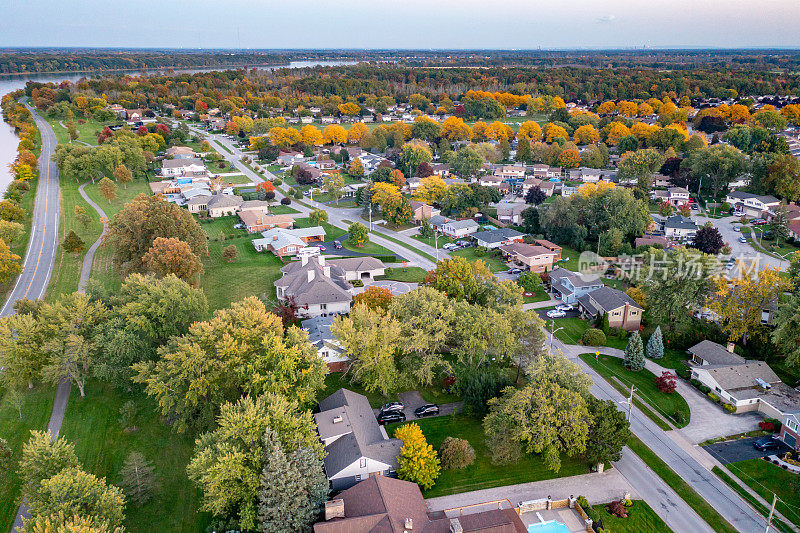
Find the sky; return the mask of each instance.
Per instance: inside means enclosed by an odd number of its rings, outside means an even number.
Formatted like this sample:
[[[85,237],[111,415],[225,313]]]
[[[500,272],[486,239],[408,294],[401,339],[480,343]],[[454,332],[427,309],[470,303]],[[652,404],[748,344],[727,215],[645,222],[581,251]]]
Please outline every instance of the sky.
[[[760,47],[800,48],[800,0],[573,0],[569,2],[530,0],[351,0],[328,1],[296,0],[71,0],[0,0],[0,46],[49,46],[209,48],[387,48],[508,49],[663,48],[676,47],[731,48]]]

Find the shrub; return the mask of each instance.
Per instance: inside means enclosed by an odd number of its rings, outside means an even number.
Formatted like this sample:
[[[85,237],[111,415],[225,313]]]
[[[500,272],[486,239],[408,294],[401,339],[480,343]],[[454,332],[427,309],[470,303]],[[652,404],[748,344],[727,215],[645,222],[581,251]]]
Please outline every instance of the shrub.
[[[531,292],[535,292],[541,287],[542,283],[540,276],[536,273],[526,271],[521,273],[516,283],[526,291]]]
[[[773,432],[778,433],[781,431],[782,423],[780,420],[773,418],[766,418],[764,421],[773,425]]]
[[[674,393],[677,385],[676,376],[668,371],[664,371],[661,376],[655,378],[655,382],[660,392],[669,394]]]
[[[475,452],[469,442],[463,439],[450,437],[448,436],[443,442],[439,450],[442,468],[446,470],[453,469],[462,469],[471,465],[475,459]]]
[[[674,419],[676,423],[680,424],[684,424],[686,421],[684,413],[680,411],[675,411],[672,415],[673,421]]]
[[[283,198],[282,198],[280,202],[283,205],[287,205],[287,206],[291,204],[291,200],[288,196]]]
[[[719,396],[718,396],[712,392],[708,392],[707,395],[711,400],[715,402],[719,402],[720,400]]]
[[[689,380],[691,375],[691,371],[687,368],[686,368],[680,367],[682,368],[675,369],[675,373],[680,377],[684,379]]]
[[[394,271],[392,267],[386,267],[385,270],[384,274],[387,276],[388,276],[392,275]]]
[[[760,422],[759,423],[759,428],[764,431],[770,432],[774,432],[774,427],[772,423],[766,421],[762,421]]]
[[[474,255],[477,257],[481,257],[485,256],[486,252],[487,251],[485,247],[479,246],[474,250]]]
[[[584,345],[589,346],[605,346],[607,340],[605,335],[602,330],[595,328],[588,328],[583,334],[581,340]]]
[[[628,498],[622,500],[623,505],[627,508],[630,508],[633,504],[632,500]]]
[[[725,410],[731,413],[733,413],[736,411],[736,407],[734,405],[725,403],[723,407]]]
[[[606,508],[609,514],[615,515],[620,518],[628,518],[628,513],[626,508],[622,501],[612,501]]]
[[[363,281],[359,280],[353,280],[355,281],[351,281],[352,286],[355,287],[362,287],[364,286]]]
[[[283,182],[282,181],[280,178],[276,178],[272,180],[272,182],[275,186],[279,186],[282,185]]]

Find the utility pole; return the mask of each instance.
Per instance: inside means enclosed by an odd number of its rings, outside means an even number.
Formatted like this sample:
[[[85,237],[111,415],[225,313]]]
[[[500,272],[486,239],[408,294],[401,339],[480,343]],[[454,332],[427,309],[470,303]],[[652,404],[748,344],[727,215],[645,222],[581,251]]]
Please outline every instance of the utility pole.
[[[631,385],[630,395],[628,403],[628,416],[627,418],[629,422],[631,420],[632,410],[632,403],[633,395],[636,390],[635,386]]]
[[[371,233],[373,228],[372,225],[372,204],[371,199],[370,197],[369,208],[369,230]]]
[[[777,499],[777,495],[773,492],[773,499],[772,503],[768,517],[766,526],[765,533],[769,533],[770,528],[772,519],[774,514]]]
[[[436,252],[436,258],[437,264],[439,260],[438,245],[438,233],[435,229],[434,231],[435,248]]]

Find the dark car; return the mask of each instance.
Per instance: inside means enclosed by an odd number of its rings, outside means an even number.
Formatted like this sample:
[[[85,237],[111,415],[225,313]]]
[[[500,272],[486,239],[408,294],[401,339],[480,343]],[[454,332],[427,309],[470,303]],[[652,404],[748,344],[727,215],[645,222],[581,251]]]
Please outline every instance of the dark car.
[[[758,439],[753,442],[753,447],[760,451],[766,451],[770,449],[774,449],[779,447],[779,441],[776,437],[772,436],[767,436]]]
[[[510,274],[514,275],[515,274],[519,274],[523,271],[519,268],[511,268],[509,269],[508,269],[507,273]]]
[[[385,404],[380,408],[380,412],[383,413],[395,411],[402,411],[405,407],[402,402],[394,401],[396,402],[390,402]]]
[[[383,425],[391,423],[405,422],[407,416],[401,411],[390,411],[388,412],[382,412],[376,417],[379,424]]]
[[[421,418],[427,416],[438,415],[440,410],[439,406],[435,404],[425,404],[415,409],[414,413],[416,417]]]
[[[342,247],[342,245],[340,241],[337,240],[333,242],[333,244],[335,249],[341,249]]]

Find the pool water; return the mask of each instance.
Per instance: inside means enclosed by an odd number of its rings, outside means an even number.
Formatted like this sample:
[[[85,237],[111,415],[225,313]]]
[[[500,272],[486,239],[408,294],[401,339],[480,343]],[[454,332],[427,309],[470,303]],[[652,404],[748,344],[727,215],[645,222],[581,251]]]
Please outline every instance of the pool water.
[[[555,521],[550,521],[534,524],[528,525],[528,533],[570,533],[569,528],[565,524]]]

